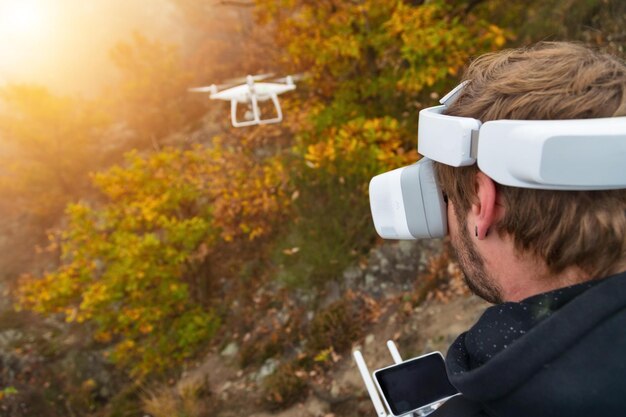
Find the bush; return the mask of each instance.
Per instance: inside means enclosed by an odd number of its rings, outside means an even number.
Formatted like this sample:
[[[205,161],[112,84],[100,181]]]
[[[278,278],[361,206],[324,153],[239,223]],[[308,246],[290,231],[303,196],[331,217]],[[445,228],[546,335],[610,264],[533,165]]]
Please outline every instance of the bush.
[[[271,410],[277,410],[286,408],[304,399],[307,394],[308,385],[305,379],[307,374],[294,362],[290,362],[282,365],[272,374],[264,380],[262,388],[264,401],[267,407]]]
[[[363,327],[367,320],[366,314],[360,303],[355,303],[353,299],[345,298],[334,303],[317,313],[311,324],[307,347],[311,354],[315,355],[321,351],[331,348],[338,353],[342,353],[350,349],[355,341],[362,337],[364,332]]]
[[[20,290],[20,306],[43,313],[64,313],[68,322],[90,322],[95,330],[95,340],[113,345],[110,357],[121,366],[129,368],[133,376],[143,376],[175,366],[196,353],[214,334],[220,323],[219,317],[207,306],[209,276],[200,276],[197,270],[211,259],[219,258],[224,264],[239,258],[237,241],[248,242],[270,234],[274,223],[281,214],[285,203],[281,189],[283,182],[282,165],[276,160],[257,162],[214,141],[213,147],[184,151],[169,149],[145,158],[135,153],[127,154],[127,165],[94,175],[94,182],[103,195],[101,205],[79,203],[68,206],[69,223],[59,238],[63,261],[57,269],[41,278],[26,277]]]
[[[251,365],[261,365],[268,359],[273,357],[282,352],[283,347],[282,344],[283,341],[279,338],[274,338],[270,335],[265,334],[258,338],[253,339],[243,344],[239,353],[239,364],[241,368],[245,368]]]
[[[174,388],[164,388],[154,392],[150,392],[146,395],[142,396],[143,411],[154,417],[198,417],[205,414],[208,408],[207,402],[203,398],[210,394],[208,390],[208,380],[199,378],[189,378],[181,380]]]
[[[371,218],[368,197],[368,184],[372,176],[387,170],[413,162],[417,159],[416,151],[405,151],[405,139],[409,136],[396,119],[389,117],[371,119],[357,118],[337,128],[330,128],[319,136],[310,132],[301,134],[296,152],[301,159],[292,165],[292,176],[297,192],[297,197],[293,203],[294,221],[289,224],[288,231],[279,247],[277,259],[280,266],[279,279],[297,287],[316,287],[334,279],[349,265],[369,249],[375,240],[375,233]]]

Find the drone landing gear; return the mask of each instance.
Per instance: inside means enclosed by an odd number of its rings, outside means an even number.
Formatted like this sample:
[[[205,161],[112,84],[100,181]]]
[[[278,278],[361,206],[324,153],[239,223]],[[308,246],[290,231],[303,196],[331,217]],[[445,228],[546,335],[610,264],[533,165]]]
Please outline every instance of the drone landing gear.
[[[281,108],[276,94],[271,94],[267,97],[262,99],[261,102],[269,99],[272,101],[276,114],[275,118],[262,119],[260,108],[258,102],[257,96],[253,94],[250,96],[250,100],[248,103],[248,108],[244,114],[245,121],[239,121],[237,117],[238,104],[238,100],[231,100],[231,122],[234,127],[241,127],[277,123],[281,122],[283,118]]]

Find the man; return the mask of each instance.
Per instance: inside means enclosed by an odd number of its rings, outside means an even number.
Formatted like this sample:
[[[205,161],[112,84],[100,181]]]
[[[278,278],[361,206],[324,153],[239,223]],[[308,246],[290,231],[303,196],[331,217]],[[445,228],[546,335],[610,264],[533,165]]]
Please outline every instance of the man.
[[[448,200],[447,209],[449,234],[469,286],[476,294],[495,304],[487,310],[473,327],[461,335],[450,348],[446,360],[450,381],[463,394],[447,402],[432,416],[455,416],[478,415],[514,417],[565,416],[626,416],[626,190],[560,191],[512,187],[498,184],[476,166],[456,167],[435,163],[437,180]],[[472,63],[464,77],[468,82],[446,111],[446,115],[470,117],[484,122],[501,119],[536,120],[581,119],[626,116],[626,66],[616,58],[572,43],[542,43],[532,48],[506,51],[482,56]],[[585,164],[585,155],[580,155],[580,164]]]

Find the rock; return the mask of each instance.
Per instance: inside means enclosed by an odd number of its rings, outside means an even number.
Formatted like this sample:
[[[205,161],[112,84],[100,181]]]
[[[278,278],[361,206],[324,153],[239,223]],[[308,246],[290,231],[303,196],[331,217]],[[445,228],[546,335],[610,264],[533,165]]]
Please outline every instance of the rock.
[[[268,358],[265,362],[261,367],[257,374],[255,380],[260,381],[265,378],[274,373],[278,367],[279,363],[279,361],[273,358]]]
[[[290,311],[283,307],[283,309],[278,312],[276,317],[281,324],[284,325],[288,322],[291,317]]]
[[[362,273],[361,269],[357,266],[353,266],[347,268],[343,273],[343,277],[345,284],[347,288],[352,288],[356,286],[358,281],[362,277]]]
[[[239,347],[237,343],[235,342],[231,342],[222,350],[221,355],[227,357],[234,357],[239,351]]]
[[[400,254],[403,258],[407,258],[412,257],[414,249],[415,249],[415,242],[407,240],[400,240],[397,246],[399,250]]]
[[[15,343],[19,341],[23,338],[23,333],[17,330],[13,329],[9,329],[4,331],[0,332],[0,349],[4,350],[9,348]]]
[[[435,254],[440,252],[442,245],[442,240],[435,239],[426,241],[412,241],[386,242],[370,251],[366,265],[361,265],[362,272],[360,278],[356,278],[356,272],[346,270],[343,274],[347,285],[354,280],[357,286],[375,296],[409,291],[414,285],[416,277],[427,267],[427,261]]]
[[[341,297],[341,291],[337,282],[331,280],[326,286],[326,293],[323,298],[320,305],[321,308],[324,308],[339,300]]]

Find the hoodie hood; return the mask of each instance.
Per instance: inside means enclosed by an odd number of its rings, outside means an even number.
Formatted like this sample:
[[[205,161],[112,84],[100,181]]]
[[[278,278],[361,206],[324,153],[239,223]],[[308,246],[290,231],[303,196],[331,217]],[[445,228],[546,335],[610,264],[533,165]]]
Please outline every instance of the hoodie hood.
[[[485,411],[491,415],[516,416],[552,416],[561,415],[576,416],[597,410],[626,410],[626,272],[614,276],[552,291],[528,298],[518,303],[506,303],[490,307],[470,330],[460,335],[450,348],[446,360],[450,381],[467,399],[485,404]]]

